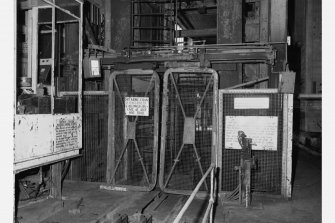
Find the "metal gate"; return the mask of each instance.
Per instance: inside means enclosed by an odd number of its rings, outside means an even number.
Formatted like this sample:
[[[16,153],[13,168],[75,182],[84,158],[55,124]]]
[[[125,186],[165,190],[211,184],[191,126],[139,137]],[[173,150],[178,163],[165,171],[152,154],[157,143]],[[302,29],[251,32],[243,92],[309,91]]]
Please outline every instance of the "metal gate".
[[[288,110],[287,101],[287,95],[279,93],[277,89],[264,89],[260,90],[252,89],[248,90],[242,89],[240,90],[220,90],[219,95],[219,146],[218,151],[219,163],[219,167],[221,171],[219,183],[221,193],[225,194],[227,192],[235,190],[239,182],[239,173],[234,166],[240,166],[241,148],[238,144],[238,131],[244,131],[248,138],[252,138],[252,155],[257,159],[256,168],[251,170],[251,190],[254,192],[262,192],[286,196],[287,193],[283,191],[284,187],[291,183],[291,176],[286,167],[291,165],[291,158],[287,163],[287,158],[291,156],[292,151],[288,149],[287,131],[292,132],[291,126],[289,130],[287,114],[292,115],[292,110]]]
[[[107,157],[107,182],[112,184],[115,189],[148,191],[153,189],[156,183],[157,175],[158,138],[159,118],[159,77],[156,72],[149,70],[127,70],[123,71],[117,71],[113,72],[110,80],[110,89],[109,126],[109,137]]]
[[[216,114],[217,110],[216,101],[216,97],[218,85],[218,75],[214,70],[205,68],[179,68],[175,69],[168,69],[164,75],[164,86],[162,112],[162,123],[159,184],[162,190],[167,192],[181,194],[190,194],[209,167],[215,153],[216,125]],[[202,195],[209,192],[210,179],[207,178],[200,190]]]

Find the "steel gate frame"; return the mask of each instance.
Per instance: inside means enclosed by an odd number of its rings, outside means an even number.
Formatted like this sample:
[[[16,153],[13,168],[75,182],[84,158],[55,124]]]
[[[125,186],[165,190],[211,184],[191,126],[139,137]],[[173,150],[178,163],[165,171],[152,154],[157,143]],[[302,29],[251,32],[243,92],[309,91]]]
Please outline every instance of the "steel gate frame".
[[[212,123],[211,162],[217,166],[217,159],[216,155],[217,151],[217,122],[218,106],[217,102],[218,84],[218,76],[217,72],[213,69],[208,68],[192,67],[188,67],[186,68],[171,68],[165,71],[164,75],[163,88],[163,93],[161,135],[160,161],[159,184],[162,191],[169,193],[187,195],[191,195],[193,190],[183,190],[171,189],[165,188],[168,184],[172,174],[184,147],[186,143],[183,142],[181,146],[172,168],[169,174],[166,182],[164,184],[164,173],[166,140],[167,132],[166,124],[167,122],[167,117],[168,99],[169,101],[168,95],[169,91],[168,86],[168,82],[170,75],[172,78],[172,82],[177,93],[178,103],[182,110],[183,116],[185,119],[187,118],[184,109],[175,81],[172,75],[174,73],[208,73],[212,75],[211,80],[207,85],[199,106],[196,110],[194,117],[196,117],[200,109],[199,108],[203,102],[206,94],[209,88],[211,81],[213,81],[213,102]],[[202,176],[204,176],[204,170],[200,162],[200,158],[194,142],[193,147],[195,156],[196,156],[200,171]],[[199,191],[196,197],[205,197],[210,193],[207,191]],[[206,188],[209,188],[205,182]]]
[[[107,183],[112,185],[111,189],[113,190],[128,191],[126,190],[135,191],[151,191],[155,187],[157,180],[157,171],[158,149],[158,141],[159,119],[160,88],[160,80],[158,74],[152,70],[132,69],[120,71],[114,71],[111,75],[109,81],[109,94],[108,137],[107,160],[107,164],[106,177]],[[121,155],[116,163],[115,155],[116,156],[114,147],[115,137],[114,132],[115,118],[115,97],[119,97],[121,100],[123,108],[125,103],[122,98],[120,90],[115,78],[119,75],[134,75],[138,76],[143,75],[152,75],[147,89],[145,95],[147,95],[153,87],[155,87],[154,92],[155,97],[154,118],[153,152],[152,175],[152,181],[149,180],[148,174],[145,168],[141,154],[136,139],[132,139],[128,138],[121,152]],[[134,142],[135,149],[140,158],[141,165],[143,169],[145,176],[149,186],[119,185],[115,183],[115,177],[117,169],[124,155],[130,140]],[[135,123],[138,119],[138,116],[135,116]],[[124,116],[128,121],[129,119],[125,114]],[[114,90],[114,82],[116,88]]]
[[[282,132],[282,157],[281,196],[286,199],[290,199],[292,195],[292,141],[293,119],[293,94],[282,93],[277,89],[221,89],[218,93],[218,104],[219,108],[218,115],[218,135],[219,133],[217,155],[218,159],[218,167],[222,172],[222,155],[223,141],[222,137],[223,133],[223,125],[222,127],[223,119],[223,96],[225,93],[248,94],[283,94],[282,109],[283,113],[282,116],[282,120],[283,124],[282,129],[278,130]],[[223,191],[221,186],[222,184],[222,173],[220,173],[218,182],[219,186],[219,196],[223,197],[231,191]]]

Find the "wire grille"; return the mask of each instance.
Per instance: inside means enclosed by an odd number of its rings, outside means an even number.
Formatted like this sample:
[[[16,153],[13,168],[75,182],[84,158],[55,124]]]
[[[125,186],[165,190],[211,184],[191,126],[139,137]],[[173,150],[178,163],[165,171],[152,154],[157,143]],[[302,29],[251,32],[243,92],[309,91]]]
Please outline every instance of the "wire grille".
[[[83,149],[80,151],[82,155],[81,157],[73,160],[71,166],[67,179],[87,181],[98,182],[106,182],[106,173],[107,161],[106,156],[107,152],[108,130],[108,95],[84,95],[83,98],[83,143]]]
[[[283,128],[283,110],[282,106],[283,102],[283,98],[282,94],[270,93],[255,94],[247,93],[225,93],[223,95],[222,110],[223,119],[222,127],[223,125],[221,136],[223,141],[222,156],[222,170],[221,174],[222,180],[221,191],[231,191],[235,189],[238,184],[238,171],[234,170],[234,167],[240,165],[240,150],[228,149],[224,147],[225,143],[225,116],[278,116],[277,145],[277,151],[252,150],[252,155],[256,157],[257,161],[257,169],[252,169],[251,182],[251,189],[256,192],[264,192],[276,194],[281,194],[282,164],[282,139],[283,137],[281,129]],[[269,97],[269,109],[234,109],[234,97]]]
[[[113,81],[114,103],[114,109],[112,118],[114,123],[112,131],[114,141],[112,151],[114,153],[112,183],[116,185],[129,186],[134,186],[138,189],[142,188],[151,189],[155,185],[156,181],[157,153],[158,147],[158,120],[159,96],[159,81],[158,76],[152,74],[124,74],[116,75]],[[125,97],[149,97],[149,116],[127,116],[125,113]]]
[[[160,174],[161,180],[161,188],[166,189],[170,192],[184,193],[182,191],[192,191],[211,164],[212,150],[213,107],[213,93],[216,80],[212,73],[200,72],[176,72],[168,73],[167,71],[164,86],[165,86],[164,102],[162,114],[165,118],[166,122],[162,123],[162,127],[166,133],[163,148],[161,152],[161,158],[162,166]],[[207,191],[210,184],[208,177],[200,189],[202,191]]]

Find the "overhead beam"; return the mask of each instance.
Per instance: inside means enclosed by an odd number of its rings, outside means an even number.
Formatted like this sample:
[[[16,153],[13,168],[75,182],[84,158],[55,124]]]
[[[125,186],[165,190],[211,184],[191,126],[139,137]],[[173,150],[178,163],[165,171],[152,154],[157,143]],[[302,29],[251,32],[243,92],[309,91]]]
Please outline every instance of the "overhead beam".
[[[202,9],[198,7],[196,8],[187,8],[178,10],[178,14],[180,12],[182,12],[186,15],[192,15],[196,14],[198,15],[200,10]],[[205,8],[205,13],[203,14],[213,14],[213,15],[217,13],[217,8],[216,6],[212,6],[210,7],[203,7],[204,10]]]
[[[32,8],[33,7],[43,6],[47,6],[50,5],[41,0],[26,0],[28,1],[19,2],[19,9],[22,10],[28,10]]]
[[[213,29],[205,29],[187,30],[181,30],[176,32],[177,37],[201,37],[216,36],[217,32],[217,29],[215,28],[211,28]]]

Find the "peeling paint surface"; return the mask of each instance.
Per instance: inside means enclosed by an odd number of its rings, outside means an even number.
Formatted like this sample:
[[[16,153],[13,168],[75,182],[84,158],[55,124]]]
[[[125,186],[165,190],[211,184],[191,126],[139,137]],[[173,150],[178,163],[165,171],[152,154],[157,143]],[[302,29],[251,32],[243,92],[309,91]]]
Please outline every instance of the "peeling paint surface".
[[[81,114],[56,115],[46,114],[39,114],[33,115],[16,115],[15,119],[14,152],[14,170],[18,171],[22,165],[25,168],[29,168],[30,166],[43,165],[44,160],[50,162],[65,159],[69,156],[73,156],[74,154],[68,151],[77,151],[74,153],[78,154],[78,149],[82,149],[82,121]]]
[[[52,153],[53,149],[53,145],[52,143],[53,139],[52,135],[53,131],[53,116],[50,114],[39,114],[35,115],[17,115],[15,119],[15,136],[14,143],[15,147],[14,154],[14,158],[15,162],[21,161],[48,154]]]

